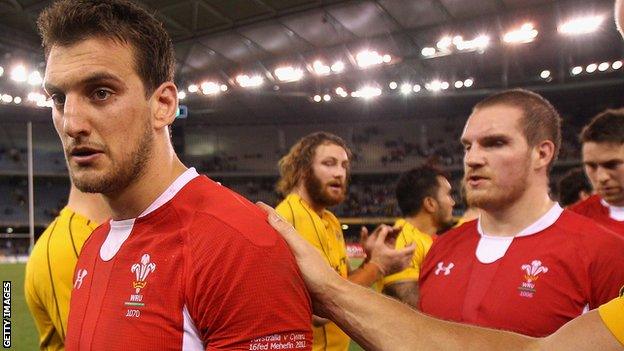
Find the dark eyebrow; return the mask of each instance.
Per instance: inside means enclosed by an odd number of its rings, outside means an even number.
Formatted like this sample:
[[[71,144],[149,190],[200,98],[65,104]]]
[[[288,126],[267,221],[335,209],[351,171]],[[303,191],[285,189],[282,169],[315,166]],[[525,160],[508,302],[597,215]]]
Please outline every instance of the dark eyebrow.
[[[88,76],[79,82],[79,84],[84,85],[90,85],[107,81],[112,81],[120,83],[123,83],[123,81],[115,75],[105,72],[95,72]],[[58,92],[63,90],[63,89],[53,84],[46,82],[44,85],[44,90],[49,93],[52,92]]]
[[[495,134],[491,135],[488,135],[480,139],[480,143],[484,144],[486,143],[490,143],[498,141],[509,141],[510,139],[507,135],[501,134]]]

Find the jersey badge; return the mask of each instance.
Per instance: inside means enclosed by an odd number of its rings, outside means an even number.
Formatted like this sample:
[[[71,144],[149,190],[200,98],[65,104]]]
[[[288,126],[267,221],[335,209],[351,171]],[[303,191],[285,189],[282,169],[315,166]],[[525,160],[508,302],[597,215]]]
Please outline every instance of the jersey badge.
[[[85,269],[79,269],[76,274],[76,278],[74,282],[73,288],[75,289],[79,289],[82,286],[83,280],[87,275],[87,270]]]
[[[445,276],[446,276],[450,275],[451,271],[451,269],[455,266],[452,262],[447,265],[445,268],[444,263],[444,262],[440,261],[442,262],[438,262],[437,267],[434,273],[436,274],[434,275],[440,275],[441,273]]]
[[[150,274],[156,270],[156,264],[150,261],[151,259],[149,254],[143,254],[140,263],[136,263],[132,265],[130,271],[135,274],[135,280],[131,283],[135,293],[130,295],[130,299],[123,304],[126,306],[136,308],[145,306],[142,293],[140,295],[141,289],[145,288],[147,284],[147,279]],[[134,309],[128,309],[125,317],[140,317],[140,310]]]
[[[539,274],[547,273],[549,269],[545,266],[543,266],[541,261],[537,260],[533,260],[530,264],[525,264],[521,266],[521,269],[524,273],[524,280],[518,288],[519,292],[522,297],[532,298],[536,292],[535,287],[535,283],[539,278]]]

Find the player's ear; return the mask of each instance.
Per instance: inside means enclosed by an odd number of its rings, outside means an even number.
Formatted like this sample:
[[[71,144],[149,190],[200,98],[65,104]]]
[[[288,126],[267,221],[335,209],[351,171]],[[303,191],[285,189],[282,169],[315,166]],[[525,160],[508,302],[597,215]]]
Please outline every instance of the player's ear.
[[[159,129],[166,127],[173,123],[178,106],[177,89],[174,83],[170,82],[165,82],[156,88],[150,100],[150,107],[152,114],[154,128]]]
[[[433,197],[428,196],[423,199],[423,207],[427,212],[431,213],[435,213],[437,210],[437,203]]]
[[[535,169],[540,169],[544,167],[548,167],[548,165],[552,162],[555,155],[555,146],[553,142],[549,140],[545,140],[535,146],[533,154],[534,153]]]

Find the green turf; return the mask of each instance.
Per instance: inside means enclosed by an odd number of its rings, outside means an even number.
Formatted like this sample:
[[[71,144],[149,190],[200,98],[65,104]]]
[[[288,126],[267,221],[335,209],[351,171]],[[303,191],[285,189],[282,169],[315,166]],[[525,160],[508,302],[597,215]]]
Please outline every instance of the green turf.
[[[354,342],[352,341],[350,345],[349,351],[363,351],[363,349],[358,345]]]
[[[25,300],[24,293],[24,280],[25,264],[0,264],[0,276],[3,281],[11,281],[11,311],[12,345],[11,350],[37,350],[38,348],[36,328],[28,310]]]

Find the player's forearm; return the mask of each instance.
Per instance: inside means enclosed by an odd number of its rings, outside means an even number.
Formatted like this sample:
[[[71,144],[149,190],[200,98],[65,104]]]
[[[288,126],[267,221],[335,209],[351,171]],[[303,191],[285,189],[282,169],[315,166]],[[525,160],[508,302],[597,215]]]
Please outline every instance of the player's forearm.
[[[382,272],[376,264],[370,262],[366,262],[359,268],[349,274],[348,280],[355,284],[362,286],[369,287],[376,281],[383,276]]]
[[[367,350],[463,350],[533,350],[538,348],[537,340],[516,334],[480,328],[441,321],[421,314],[398,302],[347,282],[336,281],[321,299],[324,303],[320,306],[324,313],[356,341]]]

